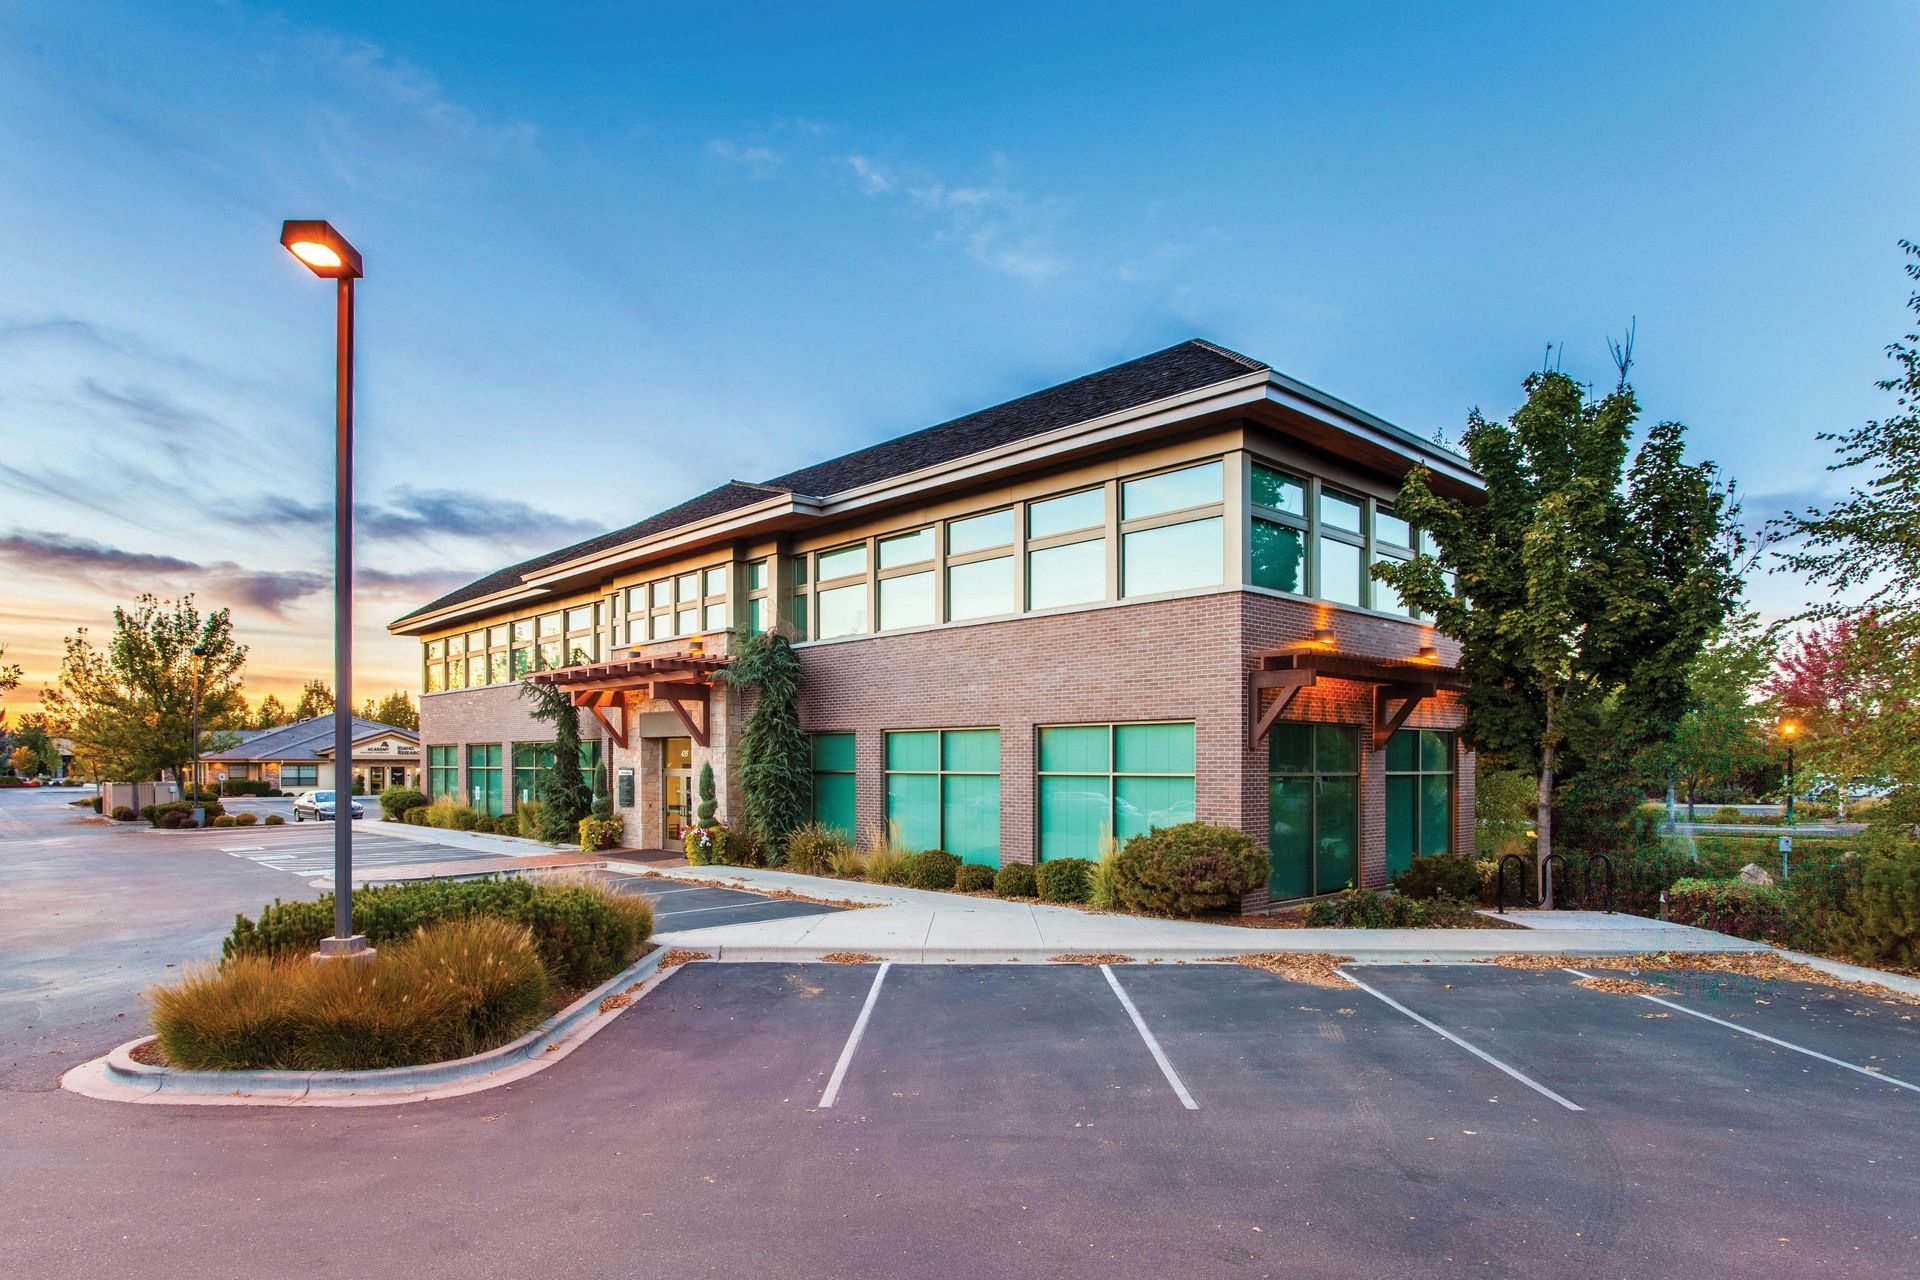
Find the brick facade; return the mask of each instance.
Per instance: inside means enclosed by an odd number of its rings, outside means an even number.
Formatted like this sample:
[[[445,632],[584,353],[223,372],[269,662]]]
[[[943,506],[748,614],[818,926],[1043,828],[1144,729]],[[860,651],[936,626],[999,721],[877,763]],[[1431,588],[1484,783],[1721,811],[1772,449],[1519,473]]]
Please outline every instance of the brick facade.
[[[1191,720],[1195,725],[1197,818],[1239,828],[1268,843],[1268,750],[1247,748],[1246,676],[1261,652],[1331,628],[1339,651],[1405,659],[1431,643],[1446,663],[1457,659],[1458,647],[1423,625],[1265,594],[1229,591],[802,645],[802,718],[809,732],[856,734],[856,823],[862,832],[885,829],[885,734],[892,730],[994,728],[1000,730],[1001,860],[1033,862],[1037,844],[1036,731],[1046,725]],[[1360,877],[1365,885],[1386,884],[1384,752],[1371,750],[1372,685],[1324,678],[1293,701],[1286,720],[1343,724],[1361,729]],[[463,771],[468,742],[500,742],[510,771],[512,742],[551,739],[512,686],[431,695],[422,701],[423,745],[458,744]],[[632,845],[652,845],[663,840],[660,776],[664,740],[687,732],[663,704],[643,704],[630,716],[628,747],[607,746],[612,770],[634,769],[635,805],[623,811]],[[744,713],[740,694],[720,686],[711,698],[711,746],[694,750],[694,769],[713,763],[725,819],[738,812],[737,784],[729,769]],[[1465,853],[1473,848],[1474,757],[1463,749],[1458,756],[1454,848]],[[1457,730],[1463,716],[1456,697],[1443,693],[1418,706],[1407,727]],[[1246,900],[1251,911],[1268,905],[1264,888]],[[599,724],[583,713],[583,733],[598,737]]]

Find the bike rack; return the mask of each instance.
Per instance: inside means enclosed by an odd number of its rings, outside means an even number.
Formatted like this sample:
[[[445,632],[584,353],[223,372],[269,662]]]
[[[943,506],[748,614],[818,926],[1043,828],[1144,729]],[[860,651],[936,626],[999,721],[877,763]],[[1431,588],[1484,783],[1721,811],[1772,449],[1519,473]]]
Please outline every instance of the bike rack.
[[[1520,854],[1508,854],[1500,860],[1496,881],[1497,914],[1505,914],[1506,867],[1509,862],[1516,864],[1520,871],[1518,905],[1537,907],[1546,901],[1554,883],[1554,864],[1558,862],[1561,876],[1571,882],[1571,867],[1563,854],[1555,853],[1549,855],[1540,868],[1541,886],[1546,891],[1535,895],[1528,892],[1527,873],[1531,860]],[[1589,906],[1594,900],[1595,864],[1605,871],[1605,909],[1607,914],[1613,914],[1616,885],[1615,871],[1611,860],[1606,854],[1594,854],[1588,858],[1583,869],[1584,877],[1581,906]]]

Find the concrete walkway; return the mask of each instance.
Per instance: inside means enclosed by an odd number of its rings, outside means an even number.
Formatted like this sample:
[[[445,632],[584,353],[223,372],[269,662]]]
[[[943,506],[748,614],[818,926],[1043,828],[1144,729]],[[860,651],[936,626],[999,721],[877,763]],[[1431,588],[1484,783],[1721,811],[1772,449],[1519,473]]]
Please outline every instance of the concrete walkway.
[[[1754,951],[1765,947],[1708,931],[1632,917],[1595,915],[1601,923],[1576,928],[1419,930],[1275,929],[1097,913],[1066,907],[810,877],[774,870],[734,867],[654,867],[643,868],[670,878],[709,881],[757,891],[782,890],[811,896],[875,904],[869,909],[715,927],[678,929],[658,935],[663,944],[700,950],[725,960],[811,960],[830,953],[858,953],[901,962],[1042,961],[1068,953],[1119,954],[1138,960],[1178,961],[1275,951],[1330,952],[1369,962],[1424,963],[1483,959],[1502,954],[1612,955],[1659,951]]]

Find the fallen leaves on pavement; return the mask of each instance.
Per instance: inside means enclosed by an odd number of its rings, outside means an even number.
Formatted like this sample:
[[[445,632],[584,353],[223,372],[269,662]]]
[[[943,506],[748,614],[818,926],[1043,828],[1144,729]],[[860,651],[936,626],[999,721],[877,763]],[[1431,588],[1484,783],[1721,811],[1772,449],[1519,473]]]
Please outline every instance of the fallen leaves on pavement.
[[[1351,962],[1352,957],[1318,952],[1282,952],[1278,953],[1257,953],[1219,958],[1224,961],[1261,970],[1288,980],[1323,987],[1344,988],[1350,985],[1337,971],[1338,966]]]

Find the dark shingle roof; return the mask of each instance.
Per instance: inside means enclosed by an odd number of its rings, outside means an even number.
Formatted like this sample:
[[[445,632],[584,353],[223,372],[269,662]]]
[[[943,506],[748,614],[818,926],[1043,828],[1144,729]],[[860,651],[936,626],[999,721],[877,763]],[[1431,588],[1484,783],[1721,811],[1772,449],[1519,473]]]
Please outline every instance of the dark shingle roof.
[[[319,750],[332,748],[334,724],[332,715],[322,715],[297,721],[268,730],[250,731],[240,744],[227,750],[203,755],[203,761],[244,760],[320,759]],[[418,731],[383,724],[356,716],[351,718],[355,742],[379,733],[394,733],[418,741]]]
[[[402,616],[400,622],[508,590],[539,570],[669,531],[786,492],[822,498],[1030,438],[1081,422],[1138,407],[1270,368],[1266,364],[1199,339],[1190,341],[934,426],[919,430],[755,485],[733,480],[637,523],[498,570]]]

